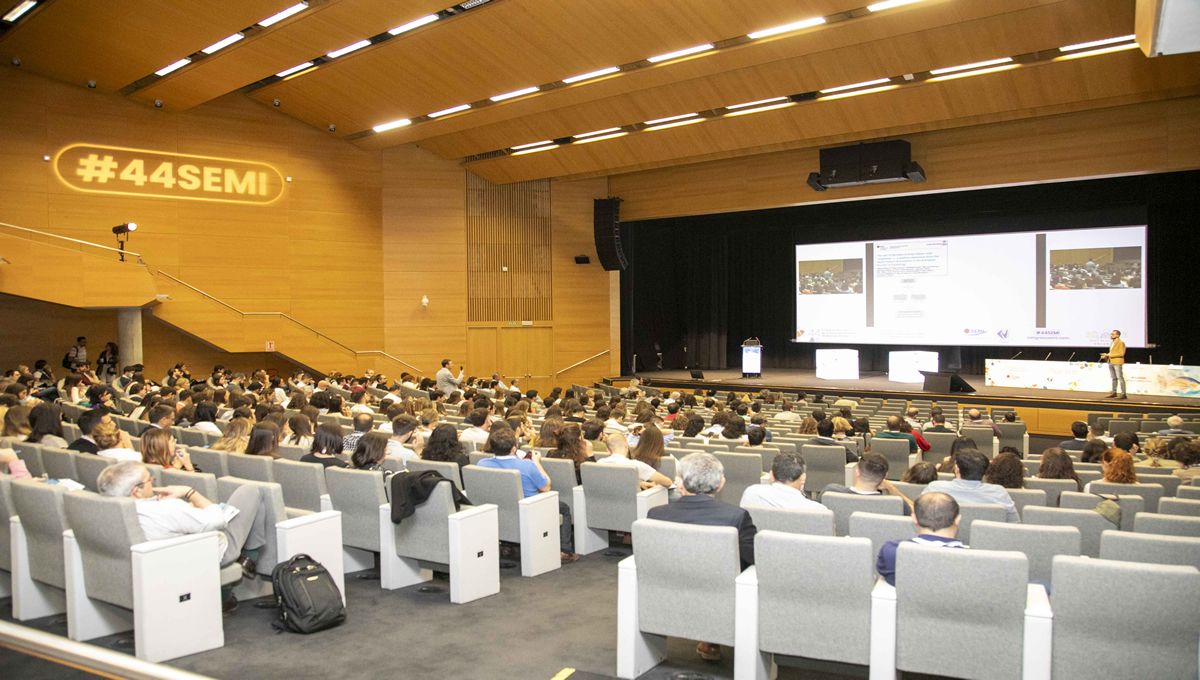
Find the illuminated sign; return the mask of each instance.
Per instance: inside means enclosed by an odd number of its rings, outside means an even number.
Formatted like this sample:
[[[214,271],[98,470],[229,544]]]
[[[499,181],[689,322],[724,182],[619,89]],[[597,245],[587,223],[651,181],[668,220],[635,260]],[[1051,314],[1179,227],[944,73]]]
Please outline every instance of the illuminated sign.
[[[53,168],[58,179],[71,188],[86,193],[262,205],[272,203],[282,196],[285,183],[280,171],[265,163],[225,158],[93,144],[74,144],[61,149],[53,160]]]

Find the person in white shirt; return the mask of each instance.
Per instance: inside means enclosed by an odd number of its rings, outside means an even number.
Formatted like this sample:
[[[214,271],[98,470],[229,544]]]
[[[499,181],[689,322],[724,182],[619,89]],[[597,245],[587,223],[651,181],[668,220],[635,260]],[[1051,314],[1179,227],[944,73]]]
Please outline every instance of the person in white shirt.
[[[471,427],[461,432],[459,438],[460,442],[474,442],[481,448],[487,443],[490,432],[491,426],[486,409],[478,408],[473,410],[466,416],[465,420]]]
[[[746,488],[740,502],[741,508],[762,507],[784,509],[815,509],[825,510],[823,505],[806,497],[804,493],[804,485],[806,481],[806,464],[803,458],[797,454],[783,453],[776,456],[772,464],[771,472],[772,480],[771,484],[756,484]]]
[[[638,477],[642,489],[652,488],[656,485],[671,488],[673,481],[645,462],[631,458],[628,443],[625,435],[618,433],[610,433],[604,438],[610,455],[598,460],[598,464],[631,466],[637,469]]]
[[[194,411],[194,419],[195,421],[191,427],[193,429],[213,434],[219,436],[224,433],[214,423],[217,409],[214,403],[205,401],[196,405]]]
[[[772,417],[773,420],[783,422],[790,422],[800,420],[801,416],[793,410],[793,406],[791,402],[785,400],[781,405],[781,410]]]
[[[412,460],[417,460],[418,456],[411,446],[420,422],[417,418],[405,414],[398,416],[391,421],[392,434],[388,440],[385,452],[387,457],[402,461],[406,464]]]
[[[128,433],[120,430],[116,423],[109,419],[99,423],[93,430],[92,435],[96,442],[97,448],[97,455],[123,461],[133,461],[140,462],[142,458],[140,453],[132,449],[132,445]]]
[[[351,413],[356,414],[361,413],[374,414],[375,410],[368,405],[367,402],[369,396],[365,389],[360,389],[352,392],[351,397],[353,404],[351,408]]]

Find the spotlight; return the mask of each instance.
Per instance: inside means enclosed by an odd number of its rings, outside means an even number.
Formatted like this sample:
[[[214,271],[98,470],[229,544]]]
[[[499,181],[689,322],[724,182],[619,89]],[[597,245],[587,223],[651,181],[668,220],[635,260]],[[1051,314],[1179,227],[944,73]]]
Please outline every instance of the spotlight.
[[[155,99],[153,103],[154,107],[157,108],[161,109],[163,106],[163,101],[160,99]]]
[[[117,235],[126,234],[137,230],[138,225],[133,222],[128,222],[112,227],[112,232]]]
[[[87,87],[90,89],[95,89],[97,86],[97,82],[94,80],[88,80],[87,83]]]
[[[119,253],[119,262],[125,262],[125,243],[128,241],[130,234],[136,230],[138,226],[135,222],[128,222],[112,227],[112,233],[116,236]]]
[[[821,184],[820,179],[821,177],[819,172],[811,172],[808,176],[807,183],[814,191],[822,192],[826,190],[825,186]]]

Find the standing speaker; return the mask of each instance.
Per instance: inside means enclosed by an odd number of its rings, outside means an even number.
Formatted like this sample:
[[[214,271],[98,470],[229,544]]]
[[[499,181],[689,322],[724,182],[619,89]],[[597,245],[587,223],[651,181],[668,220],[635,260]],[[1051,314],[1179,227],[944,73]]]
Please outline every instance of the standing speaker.
[[[620,198],[607,198],[603,199],[594,199],[594,236],[597,255],[604,270],[619,271],[627,268],[628,262],[623,251],[620,234],[619,210]]]

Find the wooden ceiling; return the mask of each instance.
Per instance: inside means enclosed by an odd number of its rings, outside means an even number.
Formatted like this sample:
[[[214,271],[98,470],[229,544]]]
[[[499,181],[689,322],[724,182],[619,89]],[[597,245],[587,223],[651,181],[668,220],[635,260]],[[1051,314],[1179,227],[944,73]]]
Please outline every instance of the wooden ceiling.
[[[48,0],[0,36],[0,60],[43,75],[151,104],[161,100],[165,112],[186,110],[225,95],[247,96],[288,115],[370,150],[414,143],[498,183],[539,178],[598,176],[787,148],[799,148],[1200,93],[1200,61],[1195,54],[1148,59],[1137,49],[1067,62],[1041,62],[1010,71],[938,83],[915,83],[888,92],[832,102],[803,102],[789,108],[655,132],[634,132],[624,137],[519,156],[494,152],[522,144],[756,100],[997,58],[1051,50],[1059,46],[1134,33],[1135,0],[928,0],[872,14],[863,9],[869,0],[497,0],[466,11],[449,0],[311,0],[308,9],[273,26],[249,30],[244,40],[155,81],[153,72],[293,4],[295,0],[104,0]],[[443,19],[331,61],[290,79],[271,79],[273,74],[425,15],[441,11]],[[639,68],[567,87],[557,83],[538,93],[432,120],[423,115],[533,85],[545,86],[597,68],[638,62]],[[749,32],[816,16],[831,17],[828,24],[752,42],[742,37]],[[718,43],[719,50],[649,67],[641,59],[706,42]],[[398,118],[418,118],[413,125],[377,134],[371,127]]]

